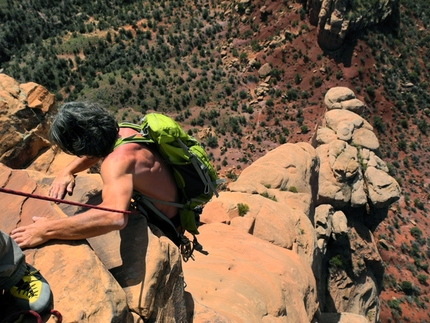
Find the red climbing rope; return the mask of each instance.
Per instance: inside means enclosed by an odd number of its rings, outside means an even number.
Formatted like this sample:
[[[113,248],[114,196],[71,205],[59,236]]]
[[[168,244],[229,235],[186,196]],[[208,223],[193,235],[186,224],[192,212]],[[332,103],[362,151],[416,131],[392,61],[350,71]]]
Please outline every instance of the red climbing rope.
[[[129,214],[135,213],[138,211],[119,210],[102,207],[94,205],[76,202],[60,199],[43,196],[35,194],[22,192],[10,189],[2,188],[0,188],[0,192],[10,194],[28,197],[43,200],[59,203],[62,203],[77,206],[96,209],[111,212]]]

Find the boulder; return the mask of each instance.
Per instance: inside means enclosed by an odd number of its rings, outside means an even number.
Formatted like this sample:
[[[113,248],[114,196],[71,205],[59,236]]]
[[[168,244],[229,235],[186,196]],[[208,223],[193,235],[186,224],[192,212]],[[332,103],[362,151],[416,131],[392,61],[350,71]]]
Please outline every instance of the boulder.
[[[366,107],[364,103],[360,100],[356,98],[348,100],[346,100],[341,102],[342,107],[343,109],[351,111],[357,114],[361,114],[365,111]]]
[[[193,297],[194,304],[199,304],[198,309],[204,310],[205,318],[209,314],[207,309],[211,309],[223,318],[219,322],[255,323],[266,322],[311,322],[318,309],[316,298],[316,290],[315,281],[311,270],[304,260],[294,252],[274,245],[224,224],[214,223],[202,227],[200,241],[203,246],[204,253],[195,253],[195,261],[191,261],[184,264],[184,277],[187,285],[186,289]],[[214,318],[212,310],[209,316]],[[199,312],[195,315],[200,316]]]
[[[0,143],[0,162],[10,167],[16,168],[20,168],[27,164],[40,154],[40,152],[50,146],[47,136],[49,124],[47,116],[56,111],[54,95],[50,93],[43,87],[35,83],[20,84],[12,78],[4,74],[0,73],[0,136],[2,139]]]
[[[264,156],[253,163],[251,167],[244,169],[239,178],[234,182],[230,183],[228,187],[230,191],[253,193],[266,193],[268,188],[286,190],[291,190],[312,195],[311,181],[315,178],[318,162],[315,151],[312,146],[306,143],[301,143],[295,144],[287,143],[269,152]]]
[[[374,167],[368,167],[364,175],[367,183],[369,197],[372,205],[377,208],[386,208],[400,198],[400,187],[396,180],[385,172]]]
[[[317,129],[316,136],[316,145],[328,144],[329,143],[334,140],[338,139],[338,138],[335,131],[326,127],[320,127]]]
[[[272,68],[271,67],[269,63],[266,63],[262,65],[258,71],[260,78],[264,78],[270,74]]]
[[[350,89],[346,87],[334,87],[329,89],[325,95],[324,100],[324,102],[328,110],[331,110],[335,108],[339,108],[338,109],[342,107],[341,105],[334,105],[337,103],[342,103],[340,102],[351,100],[356,98],[354,92]]]
[[[332,130],[337,131],[339,123],[343,122],[350,123],[356,129],[363,127],[370,130],[373,130],[373,127],[366,121],[361,117],[355,113],[347,110],[343,110],[335,109],[336,110],[331,110],[326,113],[324,117],[325,125]]]
[[[332,216],[332,221],[331,219],[332,226],[332,230],[333,234],[337,235],[344,234],[348,232],[348,226],[347,219],[345,215],[342,211],[336,211]]]
[[[379,142],[376,136],[373,131],[365,128],[360,128],[362,129],[356,129],[352,135],[352,143],[358,146],[359,146],[370,149],[371,150],[377,150],[379,147]]]

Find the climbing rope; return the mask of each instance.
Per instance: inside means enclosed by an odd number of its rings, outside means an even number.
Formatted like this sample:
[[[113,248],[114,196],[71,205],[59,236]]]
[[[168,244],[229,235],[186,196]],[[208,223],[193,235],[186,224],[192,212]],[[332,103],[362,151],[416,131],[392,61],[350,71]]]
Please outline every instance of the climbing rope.
[[[60,199],[29,193],[4,188],[0,188],[0,193],[4,193],[9,194],[22,196],[32,198],[54,202],[89,208],[97,209],[112,212],[128,214],[141,214],[141,211],[137,210],[127,211],[129,210],[119,210],[102,207],[94,205],[76,202]],[[194,260],[193,253],[196,247],[201,247],[197,240],[195,236],[192,242],[187,238],[185,236],[181,235],[180,251],[184,261],[187,262],[190,258]]]
[[[119,210],[102,207],[95,205],[88,204],[70,201],[65,200],[61,199],[53,198],[45,196],[29,193],[27,193],[10,189],[2,188],[0,188],[0,192],[8,194],[16,195],[43,200],[59,203],[67,204],[77,206],[96,209],[101,210],[118,213],[130,214],[134,213],[138,213],[137,211]]]

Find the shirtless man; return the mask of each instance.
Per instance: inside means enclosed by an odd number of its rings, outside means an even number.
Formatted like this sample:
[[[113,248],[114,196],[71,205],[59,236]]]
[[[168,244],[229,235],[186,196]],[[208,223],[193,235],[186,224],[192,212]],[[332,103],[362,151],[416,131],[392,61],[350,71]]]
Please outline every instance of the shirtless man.
[[[126,137],[138,134],[135,130],[128,128],[118,128],[117,122],[108,112],[98,105],[91,103],[72,102],[64,104],[54,119],[50,132],[50,140],[66,153],[78,156],[54,180],[49,190],[49,196],[55,198],[63,198],[66,193],[72,194],[75,183],[73,175],[94,165],[102,159],[100,174],[103,182],[101,207],[123,211],[128,210],[133,190],[155,199],[173,202],[177,200],[177,187],[169,169],[160,155],[156,152],[149,150],[145,144],[129,143],[121,145],[113,150],[114,145],[118,137]],[[74,240],[83,239],[103,234],[115,230],[121,230],[126,226],[128,219],[128,214],[91,209],[75,216],[54,220],[33,216],[33,224],[16,228],[11,232],[11,236],[21,248],[30,248],[41,244],[51,239]],[[153,203],[157,208],[169,218],[173,218],[177,213],[177,208],[169,205]]]

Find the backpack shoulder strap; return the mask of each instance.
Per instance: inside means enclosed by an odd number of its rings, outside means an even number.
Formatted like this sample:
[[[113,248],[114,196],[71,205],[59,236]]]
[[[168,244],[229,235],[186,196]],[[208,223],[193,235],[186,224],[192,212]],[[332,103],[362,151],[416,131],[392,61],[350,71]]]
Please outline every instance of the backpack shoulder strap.
[[[130,128],[135,130],[139,132],[139,135],[134,135],[122,138],[118,138],[115,143],[114,148],[114,149],[123,144],[128,143],[154,143],[154,141],[147,135],[143,133],[143,127],[140,125],[135,124],[127,122],[123,122],[118,124],[119,128]]]
[[[123,122],[118,124],[119,128],[131,128],[139,132],[141,132],[143,128],[142,125],[138,125],[133,123],[127,122]]]

